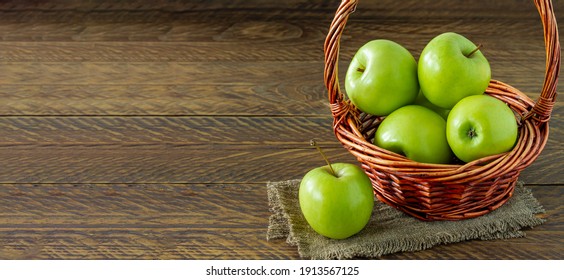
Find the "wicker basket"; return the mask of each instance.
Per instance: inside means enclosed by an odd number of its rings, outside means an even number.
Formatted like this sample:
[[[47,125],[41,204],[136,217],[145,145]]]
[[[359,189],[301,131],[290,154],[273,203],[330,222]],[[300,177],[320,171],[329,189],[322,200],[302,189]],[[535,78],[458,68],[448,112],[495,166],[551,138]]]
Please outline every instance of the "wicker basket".
[[[557,27],[551,0],[534,0],[543,24],[546,50],[546,70],[544,83],[541,94],[536,103],[520,91],[500,81],[491,81],[486,93],[507,103],[521,118],[519,122],[519,139],[514,148],[509,152],[481,159],[465,164],[430,164],[414,162],[400,155],[388,151],[371,144],[375,131],[382,119],[361,112],[345,98],[340,88],[337,76],[340,38],[349,16],[356,8],[358,0],[342,0],[331,25],[324,45],[325,57],[324,81],[327,88],[334,121],[333,129],[337,138],[358,160],[365,171],[371,179],[376,197],[386,203],[422,220],[458,220],[480,216],[498,208],[511,197],[519,174],[537,158],[546,144],[549,132],[548,122],[556,97],[557,80],[560,66],[560,46]]]

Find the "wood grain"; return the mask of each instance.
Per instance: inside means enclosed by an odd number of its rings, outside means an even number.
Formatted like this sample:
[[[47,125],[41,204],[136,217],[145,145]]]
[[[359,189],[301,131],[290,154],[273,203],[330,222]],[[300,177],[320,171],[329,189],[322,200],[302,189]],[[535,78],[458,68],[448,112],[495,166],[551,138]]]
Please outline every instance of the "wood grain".
[[[48,118],[42,117],[18,118],[3,118],[0,122],[0,174],[0,182],[47,183],[113,182],[118,183],[163,182],[187,182],[191,183],[206,182],[263,182],[288,178],[300,178],[308,170],[321,164],[322,160],[308,144],[310,139],[315,138],[326,147],[326,153],[335,161],[355,162],[353,157],[335,141],[331,131],[331,120],[327,118],[298,117],[288,118],[258,117],[254,118],[224,117],[130,117],[126,118],[106,117],[60,117]],[[564,151],[557,141],[551,141],[535,165],[522,174],[527,183],[564,183],[560,167],[552,162],[563,162]],[[245,162],[245,168],[241,168],[241,162]]]
[[[292,251],[273,248],[265,239],[268,215],[265,185],[252,184],[244,185],[235,184],[221,185],[152,184],[141,185],[102,184],[53,185],[2,185],[0,189],[0,242],[3,246],[0,253],[11,258],[56,259],[199,259],[278,259],[283,258]]]
[[[333,161],[357,162],[332,135],[332,120],[323,83],[323,42],[338,2],[316,0],[154,1],[129,0],[121,1],[23,1],[0,1],[0,259],[299,259],[297,251],[282,240],[268,242],[265,238],[269,215],[266,193],[266,182],[301,178],[308,170],[323,164],[315,149],[307,145],[315,137]],[[399,1],[362,1],[348,25],[341,48],[340,79],[344,79],[348,63],[358,48],[368,40],[384,38],[403,44],[416,58],[429,40],[441,32],[456,31],[484,45],[483,50],[492,65],[493,77],[513,85],[535,99],[542,86],[545,65],[542,26],[532,1],[510,0],[497,1],[479,0],[466,3],[445,0]],[[562,173],[564,124],[562,120],[564,100],[557,99],[552,116],[550,136],[546,148],[535,163],[523,171],[521,178],[545,207],[547,223],[527,231],[527,238],[508,240],[472,241],[440,246],[429,250],[388,255],[384,259],[562,259],[562,201],[564,178]],[[559,22],[563,22],[564,1],[553,1]]]
[[[143,146],[165,146],[169,145],[184,146],[198,145],[202,146],[239,145],[249,145],[284,148],[309,148],[309,140],[313,138],[319,138],[320,144],[335,147],[340,145],[333,140],[332,127],[332,120],[330,116],[320,117],[301,116],[283,117],[194,116],[190,117],[138,117],[7,117],[0,119],[0,147],[14,147],[23,145],[54,146],[66,147],[95,145],[99,147],[120,145]]]
[[[336,142],[332,130],[332,116],[301,116],[295,115],[291,117],[281,116],[210,116],[196,115],[194,116],[81,116],[76,117],[62,116],[23,116],[4,117],[0,119],[0,147],[8,147],[22,145],[55,146],[82,146],[96,144],[100,147],[123,144],[128,145],[185,145],[262,145],[266,146],[273,145],[282,148],[302,148],[307,147],[310,139],[316,138],[321,145],[340,147],[340,143]],[[559,140],[563,138],[561,108],[554,112],[550,133],[552,137],[548,139],[547,150],[563,150]]]
[[[183,146],[171,145],[159,146],[117,145],[113,147],[99,147],[94,144],[86,146],[29,146],[0,148],[0,163],[3,167],[0,171],[0,182],[13,183],[74,183],[78,182],[93,183],[105,182],[118,183],[155,182],[178,183],[231,183],[240,182],[244,183],[273,181],[302,178],[308,170],[323,164],[314,149],[284,149],[280,148],[248,145],[240,146],[205,145]],[[522,172],[520,179],[532,184],[560,184],[564,182],[560,166],[554,163],[564,161],[564,150],[544,150],[543,155],[529,168]],[[334,162],[347,162],[356,163],[354,157],[342,148],[325,149]]]
[[[272,81],[259,84],[152,84],[117,84],[113,85],[67,84],[63,85],[51,84],[22,84],[0,85],[0,115],[9,116],[181,116],[205,115],[230,116],[328,116],[330,111],[325,88],[318,83],[312,82],[295,83],[297,77],[292,77],[283,82]],[[564,102],[556,101],[554,114],[561,114]],[[534,100],[538,99],[539,93],[527,93]],[[560,118],[554,117],[555,121],[560,121]]]
[[[317,83],[295,83],[295,77],[282,82],[276,81],[270,83],[252,84],[157,84],[151,85],[129,84],[103,85],[99,84],[67,85],[22,84],[14,85],[0,85],[0,115],[15,116],[94,116],[177,116],[198,115],[277,116],[308,115],[327,116],[329,107],[324,86]]]
[[[187,259],[203,258],[224,259],[243,258],[278,259],[290,256],[297,257],[295,250],[279,241],[269,242],[264,241],[265,220],[269,215],[264,198],[266,194],[265,186],[253,184],[244,185],[162,184],[134,185],[122,184],[55,184],[51,185],[15,184],[1,184],[0,193],[0,241],[3,246],[0,252],[19,258],[59,259],[64,258],[123,259]],[[562,207],[559,198],[564,190],[561,186],[536,185],[531,188],[546,209],[546,223],[532,230],[527,230],[527,238],[496,241],[473,241],[441,246],[424,251],[400,253],[384,257],[388,259],[469,259],[480,258],[484,259],[515,258],[541,259],[562,258],[562,245],[559,225],[562,221]],[[532,253],[530,249],[531,242],[538,243]],[[220,218],[215,217],[221,212]]]
[[[117,184],[45,184],[40,186],[31,184],[4,184],[0,193],[3,208],[0,215],[0,223],[2,227],[49,228],[74,228],[119,227],[201,229],[221,227],[230,228],[253,228],[264,229],[264,216],[267,202],[264,198],[264,185],[252,184],[243,185],[237,184],[216,184],[212,185],[200,184],[137,184],[133,185]],[[212,216],[222,213],[222,223],[216,223]]]

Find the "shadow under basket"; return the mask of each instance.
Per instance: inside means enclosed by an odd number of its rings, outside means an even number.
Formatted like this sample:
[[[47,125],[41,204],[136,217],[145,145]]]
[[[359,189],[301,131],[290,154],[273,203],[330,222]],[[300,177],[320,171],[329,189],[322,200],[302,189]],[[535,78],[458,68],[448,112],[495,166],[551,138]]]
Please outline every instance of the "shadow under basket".
[[[557,25],[551,0],[534,0],[543,24],[546,53],[546,69],[544,83],[539,99],[535,102],[517,89],[500,81],[492,80],[485,93],[503,101],[516,113],[519,130],[519,138],[514,148],[509,152],[488,157],[464,164],[431,164],[415,162],[400,155],[375,146],[372,142],[376,129],[383,118],[362,113],[346,99],[340,88],[337,75],[340,39],[349,16],[357,7],[357,0],[343,0],[340,5],[331,24],[324,46],[325,58],[324,81],[327,88],[333,119],[333,129],[337,138],[347,150],[355,156],[371,180],[376,197],[383,202],[421,220],[429,221],[440,220],[458,220],[480,216],[495,210],[506,202],[512,195],[520,172],[533,163],[542,151],[547,141],[549,132],[549,120],[556,97],[556,92],[560,63],[560,46]]]

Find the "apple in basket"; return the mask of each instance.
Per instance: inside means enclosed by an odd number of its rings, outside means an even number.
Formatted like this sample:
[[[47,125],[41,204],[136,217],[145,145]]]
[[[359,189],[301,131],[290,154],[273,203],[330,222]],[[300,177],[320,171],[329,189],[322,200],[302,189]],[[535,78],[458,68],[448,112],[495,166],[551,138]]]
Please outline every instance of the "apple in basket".
[[[420,56],[418,64],[418,76],[421,89],[426,98],[432,103],[438,106],[446,109],[450,109],[459,101],[466,96],[483,94],[490,81],[491,75],[491,71],[490,66],[487,60],[476,45],[462,35],[452,32],[448,32],[439,35],[432,39],[425,47]]]
[[[417,73],[417,62],[408,50],[399,44],[389,40],[381,39],[371,41],[362,46],[356,53],[353,58],[346,73],[345,82],[345,87],[348,97],[355,106],[362,111],[373,115],[384,116],[401,107],[412,103],[415,99],[419,91],[419,85]]]
[[[312,140],[312,144],[317,148],[329,165],[311,169],[302,179],[299,189],[299,202],[300,208],[308,224],[318,233],[324,236],[335,239],[345,239],[361,231],[366,225],[370,219],[374,204],[374,196],[371,181],[361,168],[356,165],[348,163],[338,163],[330,164],[320,148]]]
[[[430,109],[441,116],[442,117],[446,120],[450,111],[450,109],[445,109],[434,104],[429,101],[428,100],[422,92],[420,92],[413,104],[422,106]]]
[[[506,152],[511,150],[517,141],[518,135],[518,126],[516,120],[515,115],[508,105],[500,100],[488,95],[477,95],[467,97],[458,102],[450,112],[447,121],[446,134],[448,142],[454,153],[458,158],[465,162],[469,162],[484,157]]]
[[[445,119],[435,112],[428,108],[418,105],[407,105],[393,112],[383,120],[377,129],[374,140],[375,145],[390,151],[401,154],[414,161],[426,163],[437,163],[444,164],[448,163],[453,159],[453,155],[446,138],[446,123]]]

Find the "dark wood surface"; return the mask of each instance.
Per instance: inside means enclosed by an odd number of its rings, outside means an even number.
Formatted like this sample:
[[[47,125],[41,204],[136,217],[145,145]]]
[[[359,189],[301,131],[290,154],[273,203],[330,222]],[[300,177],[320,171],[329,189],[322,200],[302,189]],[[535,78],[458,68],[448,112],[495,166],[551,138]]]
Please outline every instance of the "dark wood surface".
[[[323,40],[339,1],[303,0],[273,1],[64,1],[0,1],[0,259],[299,259],[296,249],[281,241],[265,240],[269,214],[266,193],[266,182],[300,178],[310,169],[323,164],[308,140],[315,137],[333,161],[356,162],[339,144],[332,133],[330,112],[323,82]],[[493,77],[513,85],[535,98],[542,85],[545,65],[542,26],[532,1],[507,0],[501,1],[392,1],[361,1],[356,13],[350,18],[341,47],[341,72],[345,70],[355,50],[370,39],[387,38],[404,45],[417,57],[426,43],[441,32],[455,31],[483,44],[483,51],[491,62]],[[385,259],[560,259],[564,257],[562,200],[564,189],[563,161],[564,107],[560,97],[552,114],[550,139],[539,159],[520,176],[545,208],[547,223],[527,231],[527,238],[489,241],[473,241],[439,246],[429,250],[389,255]],[[559,22],[564,22],[564,1],[553,1]]]

